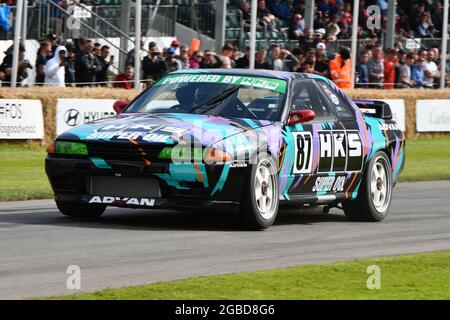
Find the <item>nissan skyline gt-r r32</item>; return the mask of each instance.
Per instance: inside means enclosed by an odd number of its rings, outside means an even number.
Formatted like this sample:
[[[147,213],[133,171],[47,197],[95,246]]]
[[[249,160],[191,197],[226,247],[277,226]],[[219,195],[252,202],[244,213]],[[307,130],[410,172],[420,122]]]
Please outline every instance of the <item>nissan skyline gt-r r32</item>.
[[[405,153],[404,135],[393,120],[389,105],[379,101],[352,101],[328,79],[316,75],[258,70],[190,70],[171,73],[142,93],[130,103],[119,100],[114,106],[117,116],[74,128],[60,135],[48,149],[46,171],[54,191],[58,208],[65,215],[80,217],[99,217],[108,205],[138,208],[196,208],[217,205],[236,207],[246,225],[255,228],[267,228],[274,222],[280,204],[336,206],[341,203],[347,217],[354,220],[381,221],[388,213],[392,198],[392,190],[404,165]]]

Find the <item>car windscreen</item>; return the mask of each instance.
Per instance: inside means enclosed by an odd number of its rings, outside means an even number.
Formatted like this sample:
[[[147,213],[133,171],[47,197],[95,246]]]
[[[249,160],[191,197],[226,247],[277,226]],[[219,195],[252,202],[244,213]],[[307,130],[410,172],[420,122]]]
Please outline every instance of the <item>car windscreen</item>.
[[[270,78],[213,74],[175,74],[163,78],[142,94],[124,111],[128,113],[186,113],[212,115],[228,118],[244,118],[276,121],[280,120],[286,94],[287,84],[285,80]]]

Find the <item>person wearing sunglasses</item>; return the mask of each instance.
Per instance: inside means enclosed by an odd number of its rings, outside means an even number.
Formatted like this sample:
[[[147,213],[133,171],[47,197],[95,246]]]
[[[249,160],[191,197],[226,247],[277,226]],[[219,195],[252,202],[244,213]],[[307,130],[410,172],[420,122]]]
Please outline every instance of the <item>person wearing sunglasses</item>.
[[[200,64],[203,59],[203,53],[199,50],[195,51],[194,51],[189,61],[189,67],[192,69],[198,69],[200,68]]]

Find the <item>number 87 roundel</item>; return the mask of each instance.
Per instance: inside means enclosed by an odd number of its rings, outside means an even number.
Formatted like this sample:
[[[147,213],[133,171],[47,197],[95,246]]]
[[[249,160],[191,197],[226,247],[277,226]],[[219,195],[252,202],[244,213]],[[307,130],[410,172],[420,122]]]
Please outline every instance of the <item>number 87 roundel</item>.
[[[294,133],[293,132],[296,149],[295,155],[295,159],[293,171],[294,174],[306,174],[311,173],[312,167],[313,147],[313,143],[312,136],[310,132],[298,132]]]

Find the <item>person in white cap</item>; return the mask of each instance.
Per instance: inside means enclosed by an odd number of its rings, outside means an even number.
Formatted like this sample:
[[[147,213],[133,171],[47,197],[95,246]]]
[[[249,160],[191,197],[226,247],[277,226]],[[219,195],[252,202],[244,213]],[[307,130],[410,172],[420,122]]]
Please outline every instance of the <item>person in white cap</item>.
[[[315,31],[315,35],[321,37],[319,38],[323,38],[326,34],[326,30],[324,28],[320,28],[316,30]]]
[[[321,42],[319,42],[316,46],[315,54],[316,60],[314,67],[315,74],[318,74],[322,76],[327,77],[330,75],[329,70],[329,64],[325,56],[326,47],[325,43]]]
[[[326,32],[327,31],[323,28],[318,28],[320,29],[315,30],[314,36],[313,47],[314,48],[318,45],[316,44],[323,42],[325,38]]]
[[[326,48],[326,44],[322,42],[318,42],[320,43],[317,43],[316,48],[316,52],[320,52],[320,53],[322,56],[325,52]]]

